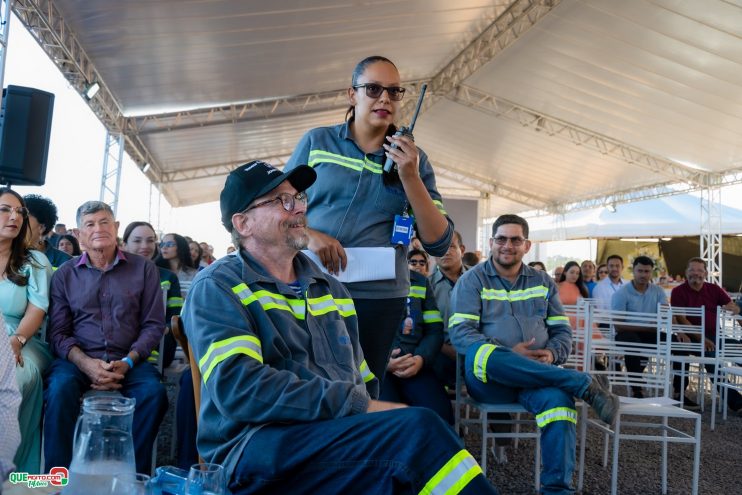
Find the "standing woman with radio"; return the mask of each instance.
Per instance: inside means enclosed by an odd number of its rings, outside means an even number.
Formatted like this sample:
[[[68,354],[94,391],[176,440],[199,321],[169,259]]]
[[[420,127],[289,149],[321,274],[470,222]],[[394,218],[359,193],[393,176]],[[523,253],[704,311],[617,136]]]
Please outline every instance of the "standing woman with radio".
[[[394,136],[397,129],[394,122],[400,110],[405,91],[401,85],[399,72],[391,61],[381,56],[371,56],[359,62],[353,72],[351,87],[347,90],[350,104],[344,124],[312,129],[303,136],[286,166],[286,172],[304,163],[314,168],[318,179],[307,191],[308,199],[309,249],[316,253],[328,271],[334,275],[345,269],[347,262],[345,247],[395,247],[395,279],[346,283],[354,301],[359,323],[360,342],[371,372],[382,380],[395,334],[404,316],[405,302],[409,292],[409,272],[406,261],[407,245],[392,244],[393,232],[415,223],[418,237],[429,254],[439,257],[446,253],[453,234],[453,224],[447,216],[436,188],[434,172],[426,154],[416,146],[411,136]],[[396,162],[396,170],[384,173],[383,164],[388,156]]]

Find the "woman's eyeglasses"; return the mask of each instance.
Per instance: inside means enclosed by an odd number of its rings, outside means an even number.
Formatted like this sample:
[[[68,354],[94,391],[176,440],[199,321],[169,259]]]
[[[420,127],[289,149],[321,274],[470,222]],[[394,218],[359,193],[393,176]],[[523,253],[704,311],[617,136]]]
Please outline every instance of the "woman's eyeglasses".
[[[417,266],[424,266],[428,263],[424,260],[410,259],[412,260],[408,260],[408,264],[410,265]]]
[[[24,207],[11,207],[3,204],[0,208],[0,214],[7,216],[11,216],[14,211],[20,216],[24,217],[24,218],[28,216],[29,210]]]
[[[165,248],[174,247],[176,246],[176,242],[172,241],[165,241],[160,243],[160,248]]]
[[[387,87],[374,83],[365,83],[352,86],[354,89],[365,88],[366,97],[367,96],[375,99],[380,97],[384,90],[386,90],[391,100],[396,101],[402,100],[406,90],[405,88],[397,86],[391,86]]]

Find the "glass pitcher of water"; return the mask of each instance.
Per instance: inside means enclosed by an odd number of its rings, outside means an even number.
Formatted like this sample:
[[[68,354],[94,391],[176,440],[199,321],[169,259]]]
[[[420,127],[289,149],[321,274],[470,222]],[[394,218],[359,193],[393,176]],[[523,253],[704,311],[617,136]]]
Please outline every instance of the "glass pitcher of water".
[[[66,495],[87,494],[105,494],[111,492],[114,475],[126,473],[136,473],[132,428],[135,399],[121,396],[98,395],[84,399],[81,414],[75,427],[73,454],[69,472],[69,482],[62,492]]]

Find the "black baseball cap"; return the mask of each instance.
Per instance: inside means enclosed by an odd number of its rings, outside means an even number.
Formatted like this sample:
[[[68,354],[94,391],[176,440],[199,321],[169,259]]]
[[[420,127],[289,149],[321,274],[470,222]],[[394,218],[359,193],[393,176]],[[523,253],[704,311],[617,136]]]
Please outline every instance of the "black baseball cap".
[[[228,176],[220,196],[220,205],[223,226],[231,233],[233,228],[231,219],[234,214],[242,211],[257,198],[266,194],[277,187],[287,179],[298,192],[304,191],[316,181],[316,171],[307,165],[300,165],[286,174],[266,162],[256,160],[245,164],[232,171]]]

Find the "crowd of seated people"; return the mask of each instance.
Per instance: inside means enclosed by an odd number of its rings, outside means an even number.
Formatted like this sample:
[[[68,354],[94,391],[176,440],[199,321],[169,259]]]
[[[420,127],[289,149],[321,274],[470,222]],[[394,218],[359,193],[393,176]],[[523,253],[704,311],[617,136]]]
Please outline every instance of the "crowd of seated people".
[[[118,240],[118,224],[107,204],[94,201],[83,204],[78,211],[75,230],[57,223],[56,207],[49,199],[34,195],[23,197],[6,188],[0,190],[0,266],[4,269],[0,287],[0,316],[15,370],[15,387],[0,382],[0,396],[7,397],[1,405],[0,418],[16,415],[18,421],[0,425],[11,434],[14,427],[19,433],[16,443],[5,443],[0,451],[0,475],[6,476],[13,465],[15,470],[36,474],[55,466],[69,466],[72,454],[72,434],[82,395],[88,390],[115,391],[137,399],[133,430],[138,472],[150,472],[152,445],[169,404],[155,363],[166,368],[172,363],[177,345],[168,329],[172,316],[179,314],[188,296],[188,289],[200,272],[216,261],[212,246],[172,232],[160,237],[152,225],[143,221],[129,223]],[[419,242],[410,245],[407,255],[411,283],[401,326],[397,330],[378,396],[383,400],[431,409],[447,424],[454,423],[449,394],[454,384],[456,351],[448,331],[456,319],[451,308],[451,295],[462,275],[491,260],[466,250],[460,234],[455,231],[448,251],[443,256],[430,256]],[[647,264],[646,256],[635,259],[633,280],[623,279],[623,258],[613,254],[603,263],[570,261],[557,270],[559,277],[553,281],[562,304],[575,304],[581,299],[594,298],[601,304],[616,309],[643,310],[643,306],[631,306],[646,293],[660,291],[649,278],[637,276],[636,269]],[[673,290],[671,302],[689,306],[723,307],[739,313],[739,309],[720,287],[704,282],[706,275],[704,261],[695,257],[688,263],[687,281]],[[182,375],[177,409],[179,466],[185,468],[199,460],[196,445],[196,414],[189,370]],[[96,308],[89,307],[85,291],[97,291],[109,299]],[[732,392],[728,405],[734,410],[742,410],[742,397]],[[546,265],[536,260],[528,264],[529,271],[546,273]],[[710,321],[717,315],[707,314],[708,351],[712,352]],[[641,369],[640,364],[627,361],[627,367]],[[43,433],[45,466],[41,464]]]
[[[0,302],[0,317],[3,337],[10,361],[3,357],[3,370],[12,370],[13,383],[5,381],[1,384],[0,426],[4,431],[0,461],[2,480],[12,470],[34,474],[56,466],[70,466],[72,435],[81,397],[87,390],[116,391],[139,398],[134,430],[137,469],[148,473],[153,440],[168,405],[155,364],[166,368],[172,362],[176,344],[170,332],[164,332],[173,315],[179,314],[186,294],[181,291],[178,275],[167,268],[153,265],[160,255],[178,235],[172,234],[160,246],[154,229],[148,222],[133,222],[123,231],[123,239],[118,239],[118,225],[106,203],[87,202],[78,213],[77,227],[69,230],[57,220],[57,208],[50,199],[37,195],[22,196],[9,188],[0,188]],[[192,245],[199,246],[198,257],[183,259],[178,251],[171,249],[177,261],[171,263],[186,280],[192,280],[197,270],[209,265],[202,259],[199,243],[189,239]],[[90,295],[100,291],[97,308],[90,307]],[[42,465],[42,433],[44,437],[44,456],[46,467]],[[191,454],[186,462],[197,462],[197,454]],[[161,339],[165,353],[160,356]],[[19,432],[16,443],[13,431]]]

